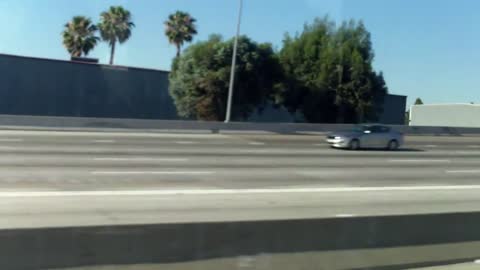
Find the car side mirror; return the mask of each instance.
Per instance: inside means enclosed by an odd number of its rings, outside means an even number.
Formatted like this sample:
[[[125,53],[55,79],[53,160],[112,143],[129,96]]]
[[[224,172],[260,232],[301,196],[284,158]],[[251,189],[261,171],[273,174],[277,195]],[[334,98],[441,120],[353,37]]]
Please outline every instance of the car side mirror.
[[[364,133],[367,134],[371,134],[371,131],[369,130],[365,130]]]

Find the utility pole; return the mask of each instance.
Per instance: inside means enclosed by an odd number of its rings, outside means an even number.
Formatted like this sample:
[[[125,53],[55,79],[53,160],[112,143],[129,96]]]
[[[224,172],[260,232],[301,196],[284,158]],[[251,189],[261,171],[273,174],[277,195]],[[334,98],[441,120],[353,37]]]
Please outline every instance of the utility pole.
[[[229,88],[227,106],[226,112],[225,123],[231,122],[230,121],[231,117],[232,103],[234,87],[235,74],[236,66],[237,53],[238,41],[240,33],[241,20],[243,8],[243,0],[239,0],[240,4],[239,11],[238,15],[237,30],[235,38],[233,51],[232,62]]]

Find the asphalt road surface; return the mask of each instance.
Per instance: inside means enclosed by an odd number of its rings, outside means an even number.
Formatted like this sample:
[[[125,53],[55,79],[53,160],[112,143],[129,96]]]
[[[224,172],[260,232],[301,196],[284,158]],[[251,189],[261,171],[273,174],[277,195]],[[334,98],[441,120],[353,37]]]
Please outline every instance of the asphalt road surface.
[[[324,142],[324,136],[185,134],[18,131],[0,131],[0,228],[47,227],[76,225],[132,224],[232,220],[256,220],[327,217],[347,218],[356,216],[480,211],[480,137],[407,137],[404,149],[397,151],[350,151],[330,149]]]

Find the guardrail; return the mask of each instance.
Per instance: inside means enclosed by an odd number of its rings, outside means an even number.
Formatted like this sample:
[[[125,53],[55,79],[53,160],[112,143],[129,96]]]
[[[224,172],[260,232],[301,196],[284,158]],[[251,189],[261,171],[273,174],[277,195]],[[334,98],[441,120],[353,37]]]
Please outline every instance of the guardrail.
[[[97,265],[164,264],[157,269],[187,269],[204,267],[178,268],[173,267],[184,264],[195,266],[210,265],[211,269],[232,269],[230,260],[236,260],[247,257],[250,264],[268,262],[271,267],[258,267],[262,269],[290,269],[294,268],[309,269],[397,269],[446,263],[472,261],[480,255],[480,213],[457,213],[453,214],[440,214],[299,220],[259,221],[207,223],[114,226],[0,230],[0,251],[2,255],[0,262],[0,269],[50,269]]]
[[[136,129],[166,131],[185,131],[217,133],[242,132],[265,132],[285,134],[293,134],[315,132],[319,133],[336,131],[350,129],[355,125],[349,124],[317,124],[295,123],[261,123],[239,122],[226,123],[220,122],[186,121],[127,119],[99,118],[69,117],[31,116],[9,115],[0,115],[0,125],[4,128],[21,128],[70,129]],[[471,135],[480,134],[480,128],[437,127],[419,126],[408,126],[392,125],[393,128],[406,134],[415,135]]]

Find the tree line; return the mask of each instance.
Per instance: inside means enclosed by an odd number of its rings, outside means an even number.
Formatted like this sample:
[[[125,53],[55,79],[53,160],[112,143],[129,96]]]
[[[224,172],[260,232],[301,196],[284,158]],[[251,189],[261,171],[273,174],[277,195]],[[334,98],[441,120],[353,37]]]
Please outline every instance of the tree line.
[[[359,123],[369,121],[376,121],[383,108],[383,100],[388,91],[382,72],[376,72],[372,65],[374,57],[370,34],[362,21],[345,21],[338,25],[327,17],[315,19],[312,23],[305,24],[302,32],[294,35],[286,34],[281,48],[276,51],[270,43],[259,43],[246,36],[240,36],[238,47],[235,88],[232,111],[233,119],[239,121],[245,120],[256,111],[260,112],[268,106],[284,107],[292,113],[300,113],[307,122],[342,123]],[[184,44],[192,41],[197,32],[196,27],[196,19],[186,12],[178,11],[169,16],[165,23],[165,34],[171,44],[176,47],[177,53],[172,65],[169,90],[180,116],[191,119],[217,121],[223,121],[225,116],[234,39],[224,40],[220,35],[212,35],[205,41],[199,41],[182,51]],[[108,43],[111,49],[110,64],[114,64],[114,57],[116,46],[129,40],[135,26],[130,12],[120,6],[112,6],[109,10],[100,13],[100,23],[94,24],[91,19],[84,16],[75,16],[65,26],[63,33],[63,43],[70,55],[75,57],[87,56],[100,40]]]
[[[117,44],[122,44],[129,40],[132,34],[132,31],[135,26],[132,20],[132,16],[130,12],[121,6],[113,6],[100,14],[100,23],[94,24],[91,19],[85,16],[74,16],[70,21],[65,24],[62,34],[64,47],[72,57],[78,57],[87,56],[93,50],[100,40],[107,42],[111,50],[109,63],[113,66],[115,52]],[[177,56],[179,56],[181,49],[185,42],[191,42],[194,36],[197,32],[195,22],[197,21],[187,13],[181,11],[177,11],[169,16],[168,20],[165,23],[165,33],[170,43],[176,46],[177,50]],[[97,36],[97,32],[100,32],[100,36]]]
[[[247,119],[254,111],[262,111],[268,105],[283,107],[294,113],[301,113],[307,122],[342,123],[357,123],[376,120],[382,111],[384,97],[388,91],[382,72],[376,72],[372,65],[374,57],[370,34],[362,22],[353,20],[346,21],[337,26],[333,21],[327,17],[315,19],[312,23],[305,25],[302,32],[294,35],[286,34],[281,49],[274,50],[272,44],[255,42],[245,35],[239,38],[236,72],[236,80],[232,113],[233,119],[239,121]],[[198,42],[190,46],[174,60],[170,77],[170,93],[174,100],[179,114],[184,117],[192,119],[220,121],[224,120],[234,39],[224,40],[220,35],[212,35],[208,40]]]

